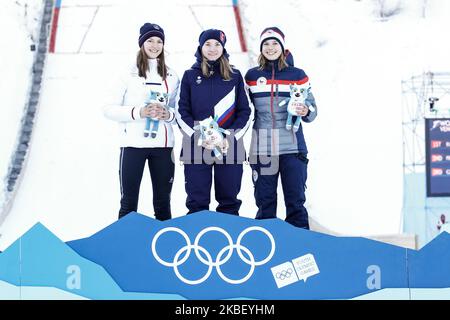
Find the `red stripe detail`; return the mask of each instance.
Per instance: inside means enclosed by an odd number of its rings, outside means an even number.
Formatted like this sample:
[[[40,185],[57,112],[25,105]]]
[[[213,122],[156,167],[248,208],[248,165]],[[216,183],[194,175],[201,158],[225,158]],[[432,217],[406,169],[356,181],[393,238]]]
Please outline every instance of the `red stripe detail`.
[[[169,89],[168,84],[166,79],[164,79],[165,86],[166,88],[166,92],[168,96],[167,97],[167,101],[168,103],[169,95]],[[166,145],[167,143],[167,138],[166,140]]]
[[[238,6],[233,6],[236,23],[238,31],[239,38],[242,52],[247,52],[247,48],[243,32],[243,28],[242,26],[239,8]]]
[[[272,120],[273,129],[275,129],[275,121],[273,105],[274,91],[273,92],[274,81],[277,81],[274,79],[275,75],[275,69],[273,65],[272,66],[272,78],[267,82],[271,82],[271,88],[270,105]],[[274,131],[272,131],[272,140],[273,154],[277,154],[275,150],[276,146],[275,145],[274,135]]]
[[[231,112],[228,114],[220,121],[219,126],[221,126],[230,118],[233,113],[234,115],[235,109],[233,108]]]
[[[167,128],[165,123],[164,122],[165,132],[165,147],[167,147],[168,138],[167,135]]]
[[[293,84],[298,84],[300,85],[305,83],[309,81],[309,79],[306,75],[306,77],[300,80],[267,80],[266,84],[268,85],[286,84],[286,85]],[[255,86],[257,85],[257,81],[246,81],[247,85],[251,86]]]
[[[51,34],[49,44],[49,53],[53,53],[55,52],[56,38],[58,22],[60,9],[59,7],[56,7],[54,8],[53,17],[51,29]]]
[[[165,147],[167,147],[168,141],[168,135],[166,123],[164,123],[165,131]],[[167,80],[165,79],[164,81],[166,89],[166,93],[169,94],[169,90]]]

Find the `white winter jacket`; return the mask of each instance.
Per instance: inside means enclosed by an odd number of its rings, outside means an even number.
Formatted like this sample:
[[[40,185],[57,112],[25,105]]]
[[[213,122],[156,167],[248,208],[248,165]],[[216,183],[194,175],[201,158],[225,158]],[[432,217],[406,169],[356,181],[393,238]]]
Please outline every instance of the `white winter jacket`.
[[[111,88],[109,89],[107,103],[103,109],[105,117],[119,122],[120,138],[120,147],[126,147],[146,148],[159,147],[174,147],[174,135],[172,125],[176,123],[174,109],[179,83],[179,79],[175,72],[169,68],[165,82],[157,72],[157,59],[149,59],[149,68],[146,79],[139,77],[137,68],[134,64],[126,74],[120,76]],[[150,93],[150,90],[167,93],[169,97],[168,101],[170,116],[168,120],[160,120],[156,138],[144,137],[144,131],[146,122],[146,118],[140,118],[140,109],[145,106],[146,99]]]

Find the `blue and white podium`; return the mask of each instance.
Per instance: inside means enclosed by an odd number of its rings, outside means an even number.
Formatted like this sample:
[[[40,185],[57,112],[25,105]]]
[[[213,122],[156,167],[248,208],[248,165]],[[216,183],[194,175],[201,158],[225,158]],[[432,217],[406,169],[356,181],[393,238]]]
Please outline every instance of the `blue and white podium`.
[[[419,251],[399,247],[363,238],[337,237],[296,228],[279,219],[257,220],[208,211],[204,211],[162,222],[137,213],[132,213],[89,237],[64,243],[41,224],[37,224],[17,240],[0,255],[0,299],[262,299],[266,300],[317,299],[450,299],[450,258],[450,235],[445,232]]]

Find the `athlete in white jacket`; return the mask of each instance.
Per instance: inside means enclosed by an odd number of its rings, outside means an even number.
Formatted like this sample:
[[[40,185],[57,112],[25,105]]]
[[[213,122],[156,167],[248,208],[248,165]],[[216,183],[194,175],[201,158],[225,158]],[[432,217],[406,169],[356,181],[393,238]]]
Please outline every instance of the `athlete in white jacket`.
[[[104,109],[104,116],[119,123],[121,152],[120,163],[121,207],[119,213],[119,218],[137,209],[139,194],[139,189],[145,164],[148,162],[153,188],[153,202],[156,219],[165,220],[171,218],[170,197],[174,174],[174,164],[171,156],[174,145],[174,135],[172,125],[176,123],[174,108],[179,83],[179,79],[175,72],[166,66],[164,54],[164,31],[160,26],[150,23],[145,23],[140,29],[140,34],[138,42],[140,48],[135,65],[130,68],[129,72],[118,79],[116,87],[110,90],[108,102]],[[146,120],[150,118],[160,120],[156,136],[145,136]],[[151,91],[167,94],[167,107],[149,100]]]
[[[120,146],[125,147],[145,148],[160,147],[174,147],[174,136],[172,126],[175,122],[175,115],[174,111],[176,96],[179,84],[179,78],[172,69],[168,68],[165,82],[157,72],[158,63],[157,59],[148,59],[149,70],[147,72],[147,79],[138,76],[138,69],[135,64],[129,69],[127,74],[121,76],[113,88],[108,94],[109,101],[104,110],[104,114],[108,118],[119,122]],[[161,121],[158,129],[158,133],[155,138],[144,137],[144,132],[146,121],[146,117],[140,114],[141,109],[147,106],[145,102],[149,94],[150,90],[164,93],[168,93],[169,117],[167,120]]]

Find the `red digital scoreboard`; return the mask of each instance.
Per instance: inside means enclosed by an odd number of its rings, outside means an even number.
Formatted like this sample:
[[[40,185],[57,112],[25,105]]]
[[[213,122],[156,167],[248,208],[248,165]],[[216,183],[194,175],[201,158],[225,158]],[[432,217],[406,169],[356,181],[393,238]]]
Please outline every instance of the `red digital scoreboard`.
[[[427,184],[427,197],[450,197],[450,118],[427,118],[425,121],[425,128],[426,132],[425,136],[426,150],[426,162]]]

